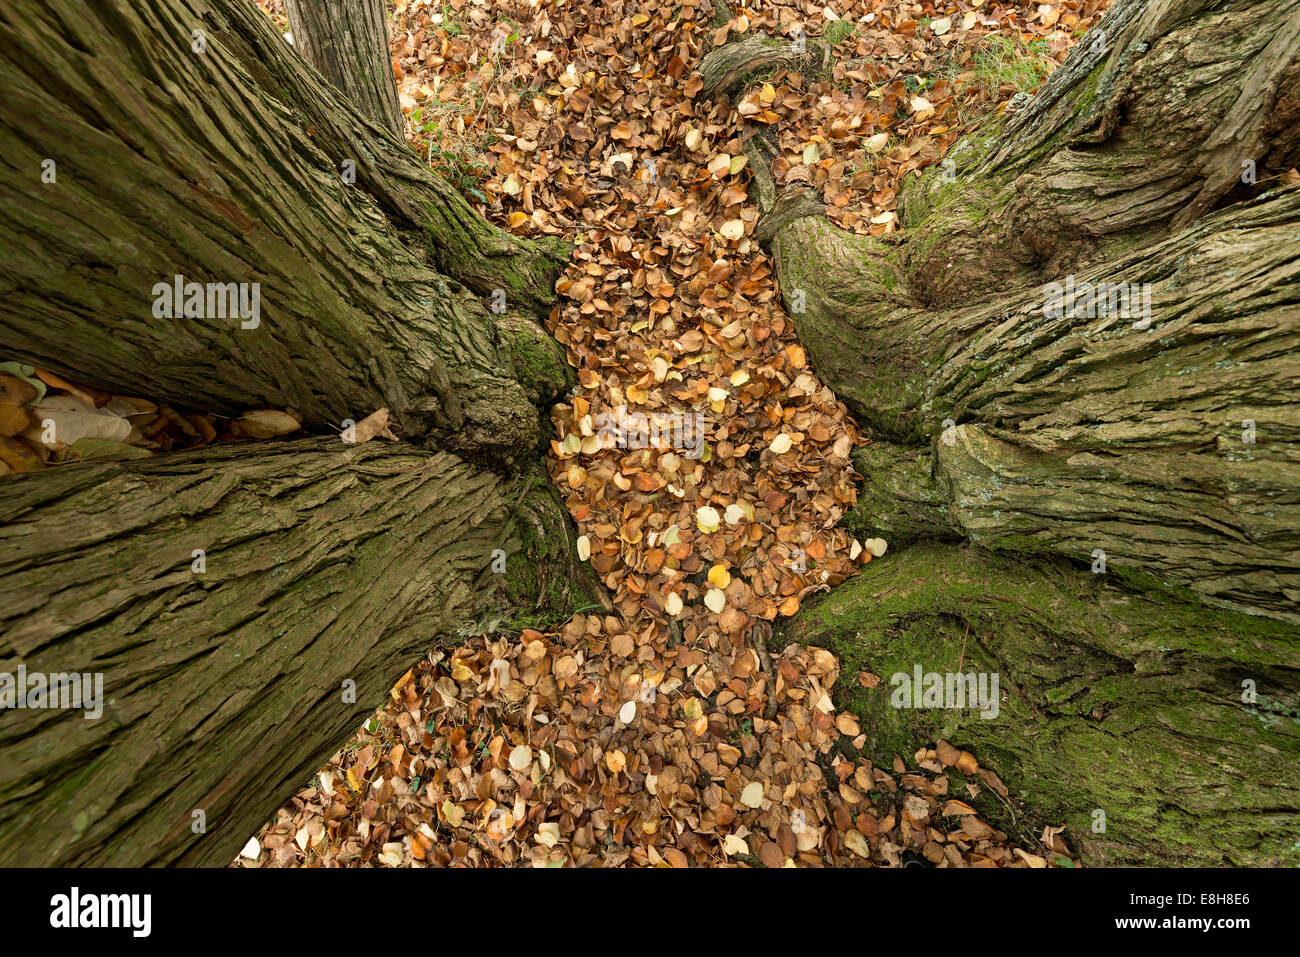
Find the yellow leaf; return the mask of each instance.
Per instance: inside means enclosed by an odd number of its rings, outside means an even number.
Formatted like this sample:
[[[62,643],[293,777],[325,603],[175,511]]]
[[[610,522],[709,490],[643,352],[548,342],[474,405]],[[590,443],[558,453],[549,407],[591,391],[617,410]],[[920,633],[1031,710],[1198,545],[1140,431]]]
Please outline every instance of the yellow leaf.
[[[874,154],[878,154],[884,150],[889,140],[889,134],[885,132],[881,132],[868,137],[862,142],[865,149]]]
[[[723,850],[726,855],[742,854],[750,854],[749,847],[743,839],[734,834],[728,834],[725,839]]]
[[[854,827],[845,833],[844,843],[850,850],[861,858],[868,859],[870,855],[870,851],[868,843],[865,836]]]
[[[696,513],[696,520],[700,530],[706,533],[711,533],[716,530],[721,520],[721,517],[716,509],[710,506],[701,506]]]
[[[553,848],[559,840],[560,832],[558,822],[544,822],[538,826],[536,837],[537,842],[549,848]]]
[[[447,825],[454,828],[459,826],[463,823],[465,812],[460,806],[455,804],[448,799],[444,801],[441,810],[442,818]]]
[[[511,767],[516,771],[521,773],[526,771],[531,767],[532,761],[532,752],[529,746],[522,744],[515,747],[510,754],[509,762]]]

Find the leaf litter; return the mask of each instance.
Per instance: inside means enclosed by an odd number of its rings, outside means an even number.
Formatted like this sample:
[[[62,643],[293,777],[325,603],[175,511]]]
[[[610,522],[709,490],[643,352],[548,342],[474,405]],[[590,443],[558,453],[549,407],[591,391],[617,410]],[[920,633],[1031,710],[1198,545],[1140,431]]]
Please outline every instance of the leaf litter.
[[[201,448],[219,442],[235,442],[284,436],[301,430],[301,418],[294,410],[254,409],[237,418],[178,410],[164,402],[108,392],[17,361],[0,361],[0,478],[83,461],[145,458],[166,451]]]
[[[856,541],[837,523],[857,498],[850,451],[866,441],[832,391],[820,383],[781,303],[773,264],[752,236],[758,217],[740,134],[748,121],[768,125],[779,143],[775,180],[815,187],[842,228],[878,234],[899,228],[895,208],[901,179],[935,162],[978,118],[1045,77],[1105,6],[1098,0],[1045,3],[942,2],[752,3],[720,18],[712,3],[396,1],[390,39],[408,137],[491,221],[521,236],[560,236],[574,245],[547,325],[577,370],[578,388],[553,409],[548,468],[579,531],[578,551],[611,590],[613,614],[580,614],[557,631],[487,636],[435,652],[404,675],[365,726],[243,849],[237,866],[828,866],[1075,866],[1061,828],[1011,836],[982,819],[974,804],[991,801],[1015,820],[1015,801],[997,775],[945,740],[908,755],[870,755],[856,717],[834,707],[840,665],[827,650],[795,644],[769,651],[772,625],[887,552],[886,540]],[[704,98],[697,65],[711,46],[754,33],[831,42],[838,62],[825,78],[780,71],[726,97]],[[985,54],[1015,50],[1030,65],[1016,73]],[[261,4],[283,26],[278,0]],[[860,674],[862,688],[881,686],[878,676]]]

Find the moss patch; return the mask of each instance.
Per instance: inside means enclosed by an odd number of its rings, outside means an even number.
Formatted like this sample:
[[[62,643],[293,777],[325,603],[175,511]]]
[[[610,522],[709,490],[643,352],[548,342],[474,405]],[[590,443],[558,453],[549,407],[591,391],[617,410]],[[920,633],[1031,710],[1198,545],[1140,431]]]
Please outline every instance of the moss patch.
[[[556,400],[576,382],[575,372],[569,364],[562,348],[553,338],[537,325],[529,320],[503,317],[497,324],[499,334],[509,354],[515,378],[537,406],[546,405]]]
[[[1300,783],[1293,771],[1300,759],[1297,676],[1300,631],[1282,623],[1184,603],[1161,603],[1107,584],[1061,560],[1023,564],[975,548],[923,543],[871,562],[856,578],[806,607],[785,631],[786,637],[828,648],[840,656],[845,679],[835,687],[837,704],[860,715],[871,759],[884,763],[895,753],[906,756],[940,737],[969,750],[1003,778],[1020,805],[1008,804],[998,826],[1041,831],[1042,824],[1066,824],[1068,840],[1092,863],[1285,864],[1300,833]],[[894,674],[962,672],[1000,676],[997,717],[983,717],[977,709],[898,709],[891,701]],[[883,679],[870,690],[853,679],[862,670]],[[1242,701],[1245,680],[1259,692],[1253,702]]]
[[[559,496],[539,468],[521,480],[518,506],[509,539],[502,546],[507,555],[505,570],[501,583],[505,605],[513,611],[505,623],[506,628],[517,631],[525,628],[548,629],[562,624],[581,611],[603,608],[603,589],[589,565],[577,558],[574,531]]]
[[[854,26],[852,22],[840,20],[828,23],[822,32],[822,39],[833,47],[854,33]]]

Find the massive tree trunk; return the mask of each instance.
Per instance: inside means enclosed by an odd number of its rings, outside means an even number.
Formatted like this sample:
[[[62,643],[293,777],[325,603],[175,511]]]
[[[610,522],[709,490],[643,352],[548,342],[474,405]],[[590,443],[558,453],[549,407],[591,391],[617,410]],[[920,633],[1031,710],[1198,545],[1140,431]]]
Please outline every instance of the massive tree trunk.
[[[562,511],[540,468],[506,481],[449,453],[430,454],[405,443],[345,444],[337,438],[216,447],[134,462],[66,467],[0,483],[0,674],[91,673],[102,681],[102,714],[88,719],[83,708],[6,709],[0,722],[0,865],[224,865],[274,808],[322,766],[404,671],[439,643],[497,627],[565,617],[591,590],[573,555]]]
[[[1066,826],[1068,842],[1090,863],[1184,866],[1295,865],[1296,828],[1300,821],[1300,646],[1292,625],[1177,601],[1166,595],[1132,593],[1059,558],[1019,561],[978,548],[921,543],[873,561],[851,580],[808,604],[784,631],[784,637],[830,648],[839,656],[844,680],[835,702],[861,714],[866,753],[882,763],[942,739],[968,749],[1005,781],[1009,801],[985,788],[973,802],[1001,829],[1032,846],[1045,823]],[[998,676],[998,708],[982,717],[979,707],[896,709],[894,696],[919,667],[921,673]],[[953,774],[953,792],[970,801],[963,775]],[[852,677],[861,671],[882,679],[869,689]]]
[[[7,91],[0,199],[0,351],[91,383],[226,414],[260,405],[291,406],[318,430],[361,418],[382,404],[392,411],[404,436],[502,462],[530,453],[540,437],[536,404],[562,390],[569,372],[559,347],[531,321],[552,306],[555,252],[506,235],[485,222],[405,144],[366,120],[297,58],[263,15],[249,2],[158,1],[91,9],[60,3],[0,8],[0,79]],[[261,309],[255,320],[217,316],[163,318],[155,315],[156,287],[178,276],[201,283],[258,283]],[[41,181],[45,159],[54,161],[54,182]]]
[[[944,164],[904,183],[900,232],[875,236],[847,234],[826,219],[816,196],[800,188],[777,189],[768,171],[774,148],[761,128],[746,143],[764,215],[755,231],[774,257],[783,295],[820,377],[846,401],[873,442],[854,456],[866,488],[848,522],[857,532],[890,540],[890,554],[817,605],[790,634],[834,649],[875,672],[955,671],[967,636],[979,670],[1001,672],[1009,701],[996,722],[890,709],[887,696],[858,698],[880,745],[913,750],[941,735],[976,747],[1032,800],[1028,815],[1039,822],[1066,817],[1094,860],[1286,861],[1300,799],[1285,779],[1300,755],[1295,728],[1300,706],[1300,410],[1300,189],[1281,182],[1300,157],[1300,10],[1285,0],[1118,0],[1028,104],[955,145]],[[1058,309],[1052,297],[1089,281],[1149,290],[1149,314],[1136,298]],[[705,87],[736,93],[751,73],[726,46],[702,64]],[[1092,835],[1092,807],[1123,826]],[[1250,679],[1266,704],[1242,704],[1242,681]],[[948,543],[965,539],[1022,563]]]
[[[1237,0],[1213,11],[1192,0],[1119,1],[1024,109],[953,147],[948,177],[938,168],[905,190],[901,233],[856,236],[833,227],[807,195],[759,182],[769,210],[759,229],[773,253],[786,302],[818,370],[881,445],[861,457],[869,479],[884,491],[864,501],[860,521],[886,533],[944,532],[1002,549],[1056,553],[1091,562],[1099,549],[1113,571],[1182,584],[1204,600],[1296,621],[1300,591],[1300,418],[1292,398],[1300,384],[1300,242],[1300,191],[1268,178],[1296,163],[1300,12],[1281,0]],[[1053,282],[1066,284],[1144,285],[1151,295],[1149,317],[1107,309],[1052,309]],[[766,181],[763,135],[750,139],[751,164]],[[1259,182],[1243,185],[1236,176],[1247,159],[1254,163]],[[706,78],[723,67],[705,62]]]
[[[0,864],[226,864],[269,813],[346,739],[399,676],[438,643],[488,628],[556,623],[601,596],[539,459],[545,407],[572,382],[561,348],[534,321],[550,308],[558,250],[505,235],[481,219],[397,137],[364,117],[308,68],[251,3],[155,0],[134,4],[0,3],[0,80],[7,92],[0,128],[0,352],[115,392],[142,395],[205,412],[235,414],[267,404],[296,410],[316,439],[211,448],[129,463],[73,465],[4,480],[0,493],[0,675],[88,674],[103,681],[103,713],[88,720],[78,708],[0,709]],[[172,313],[154,306],[176,277],[201,284],[258,284],[261,311]],[[391,409],[405,443],[348,444],[331,433],[383,406]]]
[[[287,0],[286,7],[294,47],[337,88],[348,96],[362,113],[400,138],[404,135],[405,123],[399,104],[390,57],[384,2],[380,0]]]
[[[1134,329],[1128,318],[1043,318],[1040,298],[1028,295],[960,315],[928,314],[931,338],[948,332],[953,322],[972,321],[975,335],[932,364],[915,411],[918,432],[935,436],[925,448],[879,429],[880,442],[862,451],[856,461],[870,491],[859,503],[858,520],[902,539],[920,534],[955,534],[996,549],[1054,552],[1091,562],[1104,552],[1106,573],[1178,584],[1215,603],[1300,622],[1300,459],[1296,455],[1300,415],[1292,398],[1300,387],[1300,242],[1300,192],[1294,191],[1216,214],[1186,233],[1079,278],[1098,282],[1119,276],[1156,285],[1149,331]],[[881,376],[876,387],[887,390],[900,382]],[[916,344],[928,338],[913,326]]]

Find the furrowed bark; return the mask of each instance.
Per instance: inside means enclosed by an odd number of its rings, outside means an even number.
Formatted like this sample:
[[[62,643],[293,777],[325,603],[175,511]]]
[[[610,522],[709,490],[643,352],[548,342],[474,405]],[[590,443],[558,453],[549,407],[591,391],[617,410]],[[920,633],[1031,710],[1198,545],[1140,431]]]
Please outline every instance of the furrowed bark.
[[[1291,400],[1300,380],[1300,191],[1267,178],[1296,157],[1294,124],[1278,123],[1293,112],[1300,12],[1275,0],[1239,0],[1212,10],[1195,0],[1119,1],[1022,112],[991,124],[950,151],[952,176],[938,168],[904,190],[903,232],[861,237],[835,228],[802,190],[775,191],[758,172],[758,196],[767,209],[755,232],[772,252],[786,301],[816,369],[883,447],[861,453],[863,469],[903,468],[897,475],[872,474],[854,520],[861,532],[895,538],[956,534],[996,549],[1056,553],[1089,562],[1104,551],[1111,573],[1176,585],[1210,602],[1300,623],[1300,416]],[[1122,287],[1103,307],[1051,310],[1051,283]],[[1223,170],[1250,157],[1260,171],[1257,185],[1225,181]],[[751,165],[766,166],[762,133],[750,139]]]
[[[264,405],[289,408],[320,433],[387,405],[405,438],[426,440],[440,451],[383,443],[349,446],[334,438],[228,446],[118,464],[87,464],[10,478],[0,488],[0,675],[89,673],[102,676],[106,705],[95,721],[64,709],[0,709],[0,864],[226,864],[263,819],[328,758],[401,673],[434,645],[497,627],[551,626],[605,599],[589,568],[576,558],[573,531],[537,457],[542,408],[573,381],[562,351],[534,320],[550,308],[558,251],[493,229],[392,134],[367,119],[293,54],[253,4],[171,0],[85,10],[70,4],[0,3],[0,73],[9,106],[1,120],[0,353],[106,388],[227,415]],[[155,312],[157,287],[179,275],[194,283],[258,284],[261,314]],[[499,288],[505,311],[486,307]]]
[[[824,286],[799,326],[815,363],[878,436],[904,448],[925,442],[922,481],[875,478],[893,454],[868,448],[859,469],[886,494],[866,496],[856,510],[865,530],[913,536],[918,505],[929,509],[929,533],[942,529],[994,548],[1027,552],[1051,551],[1091,563],[1101,549],[1113,574],[1145,573],[1186,587],[1203,599],[1294,621],[1300,590],[1300,413],[1292,398],[1300,388],[1300,190],[1210,216],[1187,234],[1078,277],[1078,281],[1151,283],[1151,327],[1137,330],[1129,317],[1045,317],[1041,297],[1024,295],[959,312],[901,316],[884,301],[877,301],[875,316],[845,330],[851,311],[835,308],[841,285]],[[849,342],[870,356],[871,379],[839,379]],[[826,282],[825,261],[806,258],[807,280]],[[804,232],[796,226],[778,239],[783,251]],[[800,275],[787,264],[784,277]]]
[[[954,176],[910,177],[901,195],[900,214],[906,230],[922,229],[932,241],[911,244],[908,265],[910,290],[920,304],[933,308],[958,307],[975,297],[1005,295],[1010,288],[1046,282],[1112,260],[1177,233],[1219,205],[1251,198],[1278,184],[1280,175],[1300,161],[1300,8],[1286,0],[1239,0],[1217,5],[1198,0],[1117,0],[1026,106],[949,151]]]
[[[439,644],[534,617],[551,625],[599,593],[573,552],[565,513],[537,471],[509,481],[447,453],[431,454],[402,443],[344,444],[335,439],[225,446],[118,464],[85,464],[4,480],[0,494],[0,673],[92,673],[103,676],[103,715],[88,721],[81,709],[0,709],[0,865],[226,865],[265,818],[329,758],[407,668]],[[196,834],[195,811],[202,811],[206,830]],[[202,571],[195,572],[195,549],[204,550]],[[542,587],[538,566],[557,579]]]
[[[1002,829],[1032,843],[1044,824],[1067,824],[1067,838],[1091,864],[1293,864],[1300,797],[1292,771],[1300,757],[1300,417],[1293,400],[1300,382],[1300,189],[1279,184],[1299,158],[1300,10],[1281,0],[1119,0],[1024,109],[992,121],[948,152],[949,163],[903,183],[900,233],[857,237],[830,224],[816,195],[795,185],[779,191],[768,173],[774,147],[757,127],[745,142],[762,216],[754,233],[773,255],[785,300],[819,377],[844,399],[873,442],[853,455],[864,486],[847,523],[860,537],[884,535],[892,547],[853,579],[806,605],[784,635],[834,650],[846,674],[865,671],[885,679],[872,690],[850,680],[835,698],[862,715],[868,756],[884,761],[944,739],[970,750],[1005,779],[1009,801],[984,782],[973,799],[956,773],[952,785]],[[921,672],[999,674],[1003,697],[995,720],[969,710],[895,708],[891,677]],[[1047,296],[1069,280],[1149,289],[1151,309],[1052,310]],[[721,89],[739,93],[752,76],[731,59]]]
[[[506,312],[544,318],[555,304],[554,282],[568,255],[568,245],[556,236],[533,241],[502,232],[478,215],[445,179],[431,171],[411,148],[384,135],[376,136],[374,126],[358,115],[344,97],[330,85],[319,83],[292,58],[284,56],[284,43],[274,30],[266,31],[265,16],[245,3],[222,8],[233,52],[267,93],[276,97],[286,90],[301,124],[312,131],[313,142],[340,168],[346,160],[355,163],[358,183],[399,229],[420,235],[431,263],[446,275],[452,276],[482,297],[495,297],[498,288],[506,294]]]
[[[750,80],[765,75],[772,75],[782,69],[806,72],[827,68],[832,60],[830,46],[817,40],[805,38],[799,47],[793,41],[760,35],[751,35],[741,40],[712,49],[702,59],[699,72],[703,80],[702,93],[710,97],[718,93],[731,93]]]
[[[294,47],[338,89],[348,96],[365,116],[386,128],[399,140],[404,136],[405,122],[399,104],[390,56],[384,3],[380,0],[287,0],[286,7]]]
[[[1066,825],[1066,839],[1089,865],[1295,866],[1295,830],[1300,823],[1300,781],[1294,773],[1300,750],[1300,646],[1294,626],[1172,600],[1166,595],[1134,595],[1056,558],[1017,563],[975,547],[924,543],[874,560],[849,581],[810,603],[783,631],[783,637],[828,648],[840,656],[843,679],[835,689],[836,703],[861,715],[867,756],[886,762],[942,739],[969,751],[1004,780],[1010,794],[1000,799],[985,781],[973,797],[965,785],[973,779],[951,771],[953,796],[973,804],[997,827],[1032,845],[1045,825]],[[968,675],[998,676],[997,709],[930,707],[895,707],[900,673],[913,680],[918,665],[923,673]],[[861,671],[883,679],[871,689],[854,680]]]
[[[0,185],[0,351],[101,386],[231,415],[260,404],[293,408],[321,431],[387,406],[407,439],[427,436],[439,446],[502,463],[533,451],[540,433],[535,403],[548,400],[569,375],[560,349],[545,336],[519,327],[549,305],[552,254],[501,233],[482,220],[406,146],[367,120],[300,61],[251,3],[153,2],[87,10],[76,4],[0,4],[0,78],[9,93],[0,132],[4,184]],[[156,286],[178,275],[196,283],[259,283],[262,313],[256,327],[240,317],[155,318]],[[502,286],[507,313],[497,317],[482,296]],[[41,181],[46,158],[55,162],[55,181]]]

